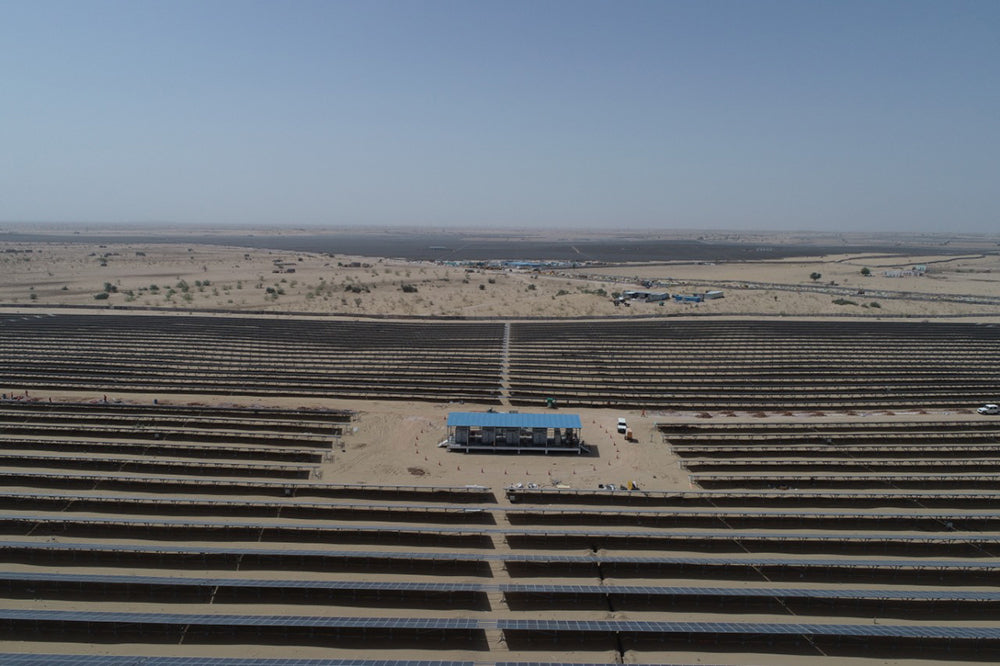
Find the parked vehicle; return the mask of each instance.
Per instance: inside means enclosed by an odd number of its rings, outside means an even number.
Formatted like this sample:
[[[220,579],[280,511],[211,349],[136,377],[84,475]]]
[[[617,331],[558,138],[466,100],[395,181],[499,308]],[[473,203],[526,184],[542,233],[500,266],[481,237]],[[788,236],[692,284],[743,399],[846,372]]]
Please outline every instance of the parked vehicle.
[[[995,415],[1000,414],[1000,407],[996,404],[987,404],[977,409],[978,414]]]
[[[628,429],[627,422],[625,418],[619,418],[617,424],[617,429],[618,433],[622,434],[626,434]]]

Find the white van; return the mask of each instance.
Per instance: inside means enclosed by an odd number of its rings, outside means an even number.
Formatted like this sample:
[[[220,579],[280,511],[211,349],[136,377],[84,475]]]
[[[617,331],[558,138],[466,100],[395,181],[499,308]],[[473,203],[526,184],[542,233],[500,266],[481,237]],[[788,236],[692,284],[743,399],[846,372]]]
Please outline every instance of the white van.
[[[617,429],[618,433],[622,434],[626,433],[628,428],[627,423],[625,418],[619,418],[617,424]]]

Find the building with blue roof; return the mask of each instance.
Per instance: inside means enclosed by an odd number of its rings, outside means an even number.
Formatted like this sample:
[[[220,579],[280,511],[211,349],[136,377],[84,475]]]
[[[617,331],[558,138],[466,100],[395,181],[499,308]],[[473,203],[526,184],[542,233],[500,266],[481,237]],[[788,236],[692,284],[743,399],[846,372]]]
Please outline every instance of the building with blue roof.
[[[579,414],[538,413],[455,412],[448,415],[448,449],[456,451],[482,451],[518,453],[526,452],[559,453],[569,452],[578,454],[588,451],[581,437],[582,425]]]

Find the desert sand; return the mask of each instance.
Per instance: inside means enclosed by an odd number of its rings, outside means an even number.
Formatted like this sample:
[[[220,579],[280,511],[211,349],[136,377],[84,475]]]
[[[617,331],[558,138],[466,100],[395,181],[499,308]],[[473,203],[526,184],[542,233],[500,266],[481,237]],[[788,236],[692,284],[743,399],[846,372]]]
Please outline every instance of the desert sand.
[[[772,261],[728,263],[670,262],[530,270],[442,264],[371,257],[202,245],[92,244],[85,242],[0,243],[0,307],[5,311],[62,311],[69,306],[99,312],[109,307],[161,312],[225,311],[232,314],[364,317],[460,316],[470,318],[684,316],[960,317],[962,321],[1000,321],[1000,306],[964,302],[963,297],[1000,297],[1000,257],[996,253],[887,256],[861,253]],[[349,409],[358,414],[331,458],[320,467],[323,482],[431,485],[485,485],[498,491],[514,483],[593,488],[600,484],[633,481],[648,490],[691,490],[688,475],[655,429],[659,421],[698,423],[706,414],[580,409],[585,441],[600,448],[599,457],[488,456],[450,453],[436,445],[445,438],[447,412],[477,410],[476,405],[383,401],[268,399],[235,402],[239,405]],[[977,418],[971,409],[927,412],[803,413],[758,415],[734,412],[707,415],[715,421],[903,421]],[[700,293],[712,288],[724,290],[725,298],[694,304],[632,302],[628,307],[612,303],[614,293],[643,288],[644,280],[672,293]],[[34,400],[97,401],[224,404],[229,401],[213,397],[55,392],[31,395]],[[235,654],[224,647],[121,645],[89,646],[96,654]],[[695,663],[802,663],[798,657],[669,652],[662,659]],[[331,657],[330,650],[298,647],[293,655],[279,647],[257,646],[239,656],[274,657]],[[440,658],[440,652],[401,654],[372,647],[342,655],[369,658]],[[920,660],[827,658],[829,664],[920,664]],[[25,642],[6,645],[7,650],[31,652],[62,651],[68,646]],[[578,655],[530,653],[532,659],[594,661],[595,651]],[[613,428],[618,417],[627,417],[637,441],[627,443]],[[227,606],[222,612],[281,613],[285,608]],[[925,274],[889,277],[882,274],[919,265],[928,267]],[[9,607],[58,608],[74,604],[51,602],[35,605],[29,600]],[[129,610],[174,611],[170,606],[131,604]],[[463,612],[407,611],[407,615],[462,616]],[[296,614],[324,614],[331,609],[296,607]],[[394,609],[363,609],[365,614],[403,615]],[[743,615],[739,621],[776,620],[769,616]],[[717,616],[689,614],[683,620],[714,620]],[[595,617],[583,611],[546,617]],[[122,606],[111,602],[94,605],[111,611]],[[178,571],[176,575],[211,575],[207,572]],[[678,579],[671,584],[706,584]],[[844,297],[843,289],[865,293]],[[612,662],[614,652],[596,658]],[[633,578],[619,583],[642,584]]]
[[[0,301],[3,305],[110,307],[288,313],[353,316],[565,317],[612,316],[869,316],[890,317],[953,316],[993,318],[1000,310],[1000,254],[995,252],[928,255],[849,254],[738,262],[673,262],[529,268],[487,267],[320,253],[282,251],[208,245],[64,242],[0,242]],[[644,289],[643,282],[652,282],[651,290],[687,294],[721,289],[726,297],[701,303],[631,303],[629,308],[614,305],[612,295],[631,289]],[[921,275],[885,276],[917,266],[927,268]]]

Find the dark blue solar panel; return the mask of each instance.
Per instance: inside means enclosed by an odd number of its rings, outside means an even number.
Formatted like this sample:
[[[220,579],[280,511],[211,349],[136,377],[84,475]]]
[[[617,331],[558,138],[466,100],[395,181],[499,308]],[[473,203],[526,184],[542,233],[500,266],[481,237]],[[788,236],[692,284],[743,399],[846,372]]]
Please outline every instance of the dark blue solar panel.
[[[678,634],[687,633],[763,634],[768,635],[811,635],[947,639],[986,640],[1000,640],[1000,627],[958,627],[948,626],[864,624],[851,625],[813,624],[671,622],[659,622],[616,620],[497,620],[497,627],[502,630],[525,631],[602,632],[624,632]]]
[[[57,500],[116,503],[138,503],[175,506],[179,505],[208,506],[264,507],[271,508],[281,507],[332,509],[355,511],[364,511],[373,510],[445,512],[476,512],[486,510],[475,506],[439,504],[409,504],[322,502],[294,500],[240,500],[183,496],[155,497],[146,496],[49,493],[0,492],[0,498],[9,498],[23,500]],[[489,508],[493,512],[499,509]]]
[[[70,523],[94,525],[124,525],[182,527],[190,529],[209,528],[231,528],[276,529],[292,531],[381,532],[420,534],[482,534],[502,536],[545,536],[554,538],[575,537],[692,540],[797,541],[889,543],[893,542],[1000,543],[1000,535],[952,532],[945,534],[928,533],[916,535],[898,534],[864,534],[856,532],[842,534],[818,532],[737,531],[731,530],[675,531],[671,530],[645,531],[530,529],[412,526],[406,525],[347,525],[314,521],[307,523],[268,522],[235,520],[213,520],[182,518],[142,517],[91,518],[45,514],[9,514],[0,514],[0,521],[50,523]]]
[[[392,581],[340,581],[277,579],[204,578],[20,572],[0,572],[0,580],[46,582],[84,582],[98,584],[132,584],[166,586],[224,587],[370,591],[451,592],[481,592],[498,591],[506,593],[689,596],[774,597],[928,600],[1000,601],[1000,592],[943,590],[922,588],[911,590],[781,588],[774,587],[742,588],[671,586],[514,584],[498,584]]]
[[[126,656],[94,655],[21,654],[0,654],[0,664],[7,666],[475,666],[474,662],[466,661],[390,660],[342,659],[206,657]]]
[[[491,492],[489,487],[478,485],[446,486],[394,485],[367,484],[312,483],[292,480],[272,481],[237,479],[159,477],[147,476],[73,473],[74,472],[47,472],[38,474],[22,471],[0,470],[0,477],[6,476],[21,477],[28,475],[40,478],[86,480],[113,480],[133,483],[138,477],[145,483],[178,484],[216,486],[221,485],[251,488],[296,488],[329,490],[334,489],[360,490],[371,491],[444,492],[454,493],[458,492],[482,495]]]
[[[220,614],[185,614],[43,610],[21,609],[0,609],[0,620],[24,620],[58,622],[112,623],[221,626],[311,627],[345,629],[368,629],[375,628],[400,629],[474,630],[483,627],[480,621],[464,618],[354,617],[298,616],[274,615],[267,616]]]
[[[780,588],[772,587],[750,588],[692,587],[664,586],[593,585],[499,584],[500,591],[508,593],[555,594],[598,594],[621,595],[761,597],[795,597],[799,598],[929,600],[1000,601],[1000,592],[927,589],[923,588],[910,590]]]
[[[137,624],[220,626],[305,627],[340,629],[360,628],[364,629],[469,630],[496,628],[507,631],[584,632],[591,633],[608,632],[678,634],[709,634],[714,633],[737,634],[853,636],[872,637],[983,640],[1000,640],[1000,626],[939,626],[919,625],[817,624],[666,622],[619,620],[550,620],[522,619],[489,621],[461,618],[392,618],[293,616],[267,616],[67,611],[45,610],[1,609],[0,620],[26,620],[42,622],[124,623]]]
[[[737,567],[742,566],[762,567],[916,569],[963,570],[993,570],[998,567],[993,561],[924,559],[886,559],[836,558],[813,559],[744,557],[738,558],[726,558],[607,555],[506,554],[443,552],[343,551],[311,549],[289,549],[199,546],[187,546],[128,544],[103,544],[68,542],[0,541],[0,549],[100,552],[197,555],[229,555],[291,557],[354,558],[393,560],[468,561],[491,561],[539,563],[669,565]]]

